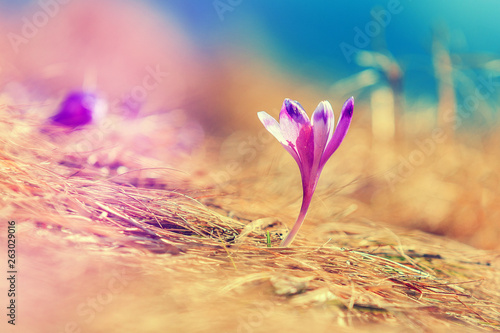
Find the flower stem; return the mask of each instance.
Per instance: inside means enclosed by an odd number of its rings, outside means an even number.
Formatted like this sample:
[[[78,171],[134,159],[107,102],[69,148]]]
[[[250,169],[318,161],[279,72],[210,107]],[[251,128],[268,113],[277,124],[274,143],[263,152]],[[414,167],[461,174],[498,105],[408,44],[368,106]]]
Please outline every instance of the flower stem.
[[[282,242],[280,246],[283,247],[288,247],[293,241],[301,226],[304,221],[314,192],[314,189],[311,190],[305,190],[303,194],[302,206],[298,217],[292,229],[287,236]]]

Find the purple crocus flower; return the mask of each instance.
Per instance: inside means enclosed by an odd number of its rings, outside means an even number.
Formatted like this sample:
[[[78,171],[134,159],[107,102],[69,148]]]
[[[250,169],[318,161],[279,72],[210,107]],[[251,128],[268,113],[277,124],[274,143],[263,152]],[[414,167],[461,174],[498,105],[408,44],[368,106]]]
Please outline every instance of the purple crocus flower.
[[[95,93],[80,91],[75,91],[70,93],[69,93],[60,106],[59,112],[51,117],[52,122],[72,128],[84,125],[96,120],[98,118],[105,112],[105,107],[102,102]]]
[[[302,178],[303,194],[303,199],[300,213],[294,226],[280,246],[286,247],[291,244],[304,220],[319,178],[322,170],[327,161],[343,141],[351,122],[355,98],[351,97],[344,103],[336,129],[334,131],[334,114],[329,101],[323,101],[319,103],[310,120],[301,105],[296,101],[285,99],[279,117],[279,123],[271,116],[264,111],[258,112],[258,116],[265,127],[283,146],[292,156],[298,164]]]

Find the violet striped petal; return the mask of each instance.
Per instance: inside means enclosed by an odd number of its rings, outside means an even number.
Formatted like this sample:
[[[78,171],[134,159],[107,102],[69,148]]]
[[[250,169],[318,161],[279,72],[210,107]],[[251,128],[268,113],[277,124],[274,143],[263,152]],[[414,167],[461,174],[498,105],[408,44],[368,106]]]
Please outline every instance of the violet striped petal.
[[[337,150],[344,138],[349,128],[352,119],[354,104],[354,99],[355,98],[351,97],[344,103],[338,123],[332,136],[326,146],[322,157],[320,163],[321,168],[325,164],[332,154]]]
[[[310,124],[307,114],[303,108],[298,102],[288,99],[284,100],[280,114],[279,119],[282,134],[285,140],[289,141],[293,144],[295,144],[299,135],[301,128],[306,124]]]

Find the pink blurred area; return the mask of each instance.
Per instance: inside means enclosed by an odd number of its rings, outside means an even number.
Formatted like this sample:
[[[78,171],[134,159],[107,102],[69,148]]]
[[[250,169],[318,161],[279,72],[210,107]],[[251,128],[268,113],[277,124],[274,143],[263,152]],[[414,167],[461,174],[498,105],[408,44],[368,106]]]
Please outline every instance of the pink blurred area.
[[[306,105],[310,100],[312,109],[323,96],[316,87],[300,80],[280,69],[279,65],[265,58],[220,42],[218,49],[209,55],[203,52],[173,16],[164,10],[160,12],[146,3],[111,0],[75,0],[62,4],[60,0],[46,0],[53,5],[46,8],[36,2],[19,12],[15,11],[0,16],[0,35],[7,37],[0,39],[0,46],[3,51],[0,60],[1,71],[0,86],[17,103],[24,103],[19,87],[29,91],[28,95],[37,99],[54,98],[61,100],[69,90],[85,88],[94,89],[104,95],[112,108],[132,96],[131,109],[141,109],[141,116],[181,109],[188,118],[201,125],[206,133],[218,135],[228,135],[237,130],[259,129],[261,125],[256,117],[256,112],[264,110],[277,113],[285,97],[302,100]]]
[[[60,95],[71,89],[87,88],[100,90],[111,101],[115,101],[125,95],[135,94],[137,100],[146,102],[154,108],[172,109],[185,105],[192,94],[191,87],[201,80],[206,74],[196,48],[179,27],[174,18],[164,13],[160,15],[147,5],[139,2],[109,0],[105,1],[88,0],[82,1],[55,1],[34,2],[20,12],[12,12],[1,17],[0,34],[8,38],[0,38],[2,78],[1,86],[16,82],[42,96]]]

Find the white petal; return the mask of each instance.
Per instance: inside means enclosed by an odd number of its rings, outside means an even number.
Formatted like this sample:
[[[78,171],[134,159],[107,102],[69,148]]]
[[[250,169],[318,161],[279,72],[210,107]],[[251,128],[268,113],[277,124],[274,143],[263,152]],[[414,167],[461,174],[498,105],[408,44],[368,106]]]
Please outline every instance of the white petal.
[[[315,147],[321,147],[321,150],[324,150],[325,145],[330,139],[333,134],[334,114],[331,106],[328,101],[321,101],[312,116],[312,120],[311,120],[314,133]]]
[[[288,145],[287,141],[284,138],[281,130],[280,125],[274,118],[264,111],[262,111],[257,113],[260,120],[263,124],[266,129],[281,143],[284,145]]]

